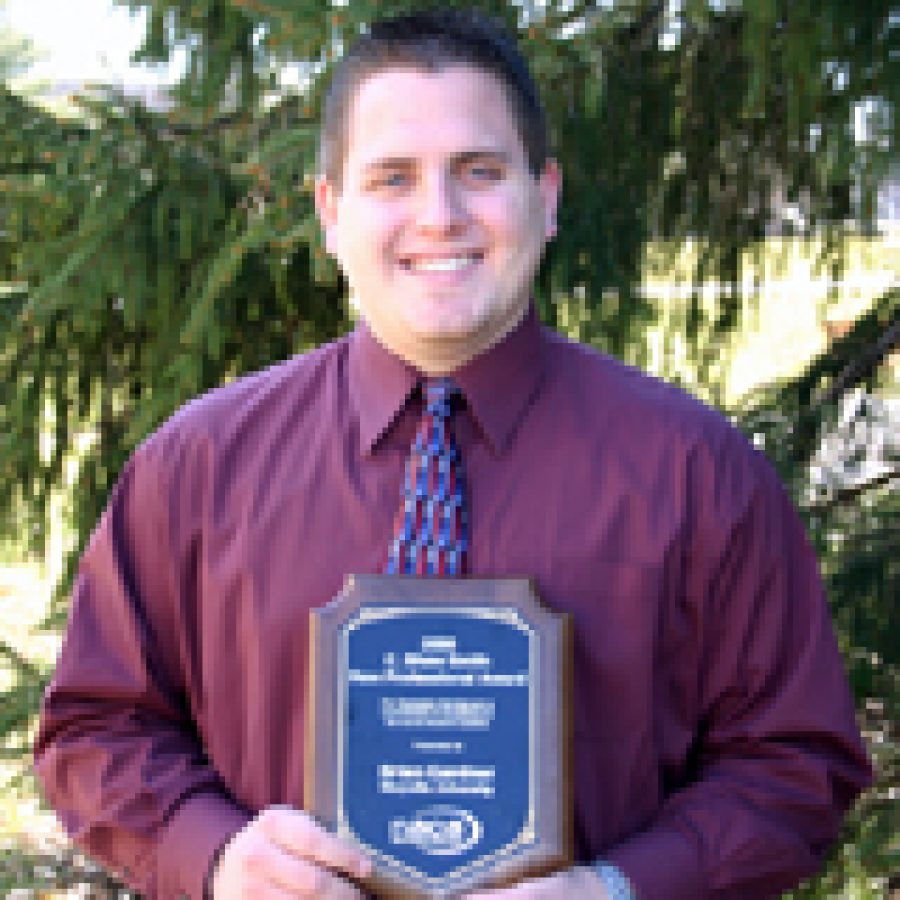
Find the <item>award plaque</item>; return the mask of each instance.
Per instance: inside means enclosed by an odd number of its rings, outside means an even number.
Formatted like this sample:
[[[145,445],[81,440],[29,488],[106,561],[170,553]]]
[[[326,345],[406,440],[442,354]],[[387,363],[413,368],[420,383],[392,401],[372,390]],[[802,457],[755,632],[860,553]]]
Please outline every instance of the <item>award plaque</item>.
[[[327,828],[356,843],[373,861],[374,872],[360,887],[379,898],[443,898],[541,875],[572,864],[569,726],[569,618],[541,606],[528,579],[450,579],[350,575],[343,591],[330,605],[311,611],[308,719],[305,767],[305,808]]]

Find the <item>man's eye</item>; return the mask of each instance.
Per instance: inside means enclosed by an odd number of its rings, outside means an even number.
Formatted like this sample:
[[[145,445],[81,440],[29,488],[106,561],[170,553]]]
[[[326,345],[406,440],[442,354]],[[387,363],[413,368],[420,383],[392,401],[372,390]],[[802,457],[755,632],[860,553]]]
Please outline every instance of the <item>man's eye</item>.
[[[408,177],[404,173],[398,172],[392,172],[380,176],[374,180],[373,184],[377,187],[396,187],[404,185]]]
[[[469,167],[469,173],[475,178],[480,181],[498,181],[502,176],[502,172],[499,167],[486,165],[474,165]]]

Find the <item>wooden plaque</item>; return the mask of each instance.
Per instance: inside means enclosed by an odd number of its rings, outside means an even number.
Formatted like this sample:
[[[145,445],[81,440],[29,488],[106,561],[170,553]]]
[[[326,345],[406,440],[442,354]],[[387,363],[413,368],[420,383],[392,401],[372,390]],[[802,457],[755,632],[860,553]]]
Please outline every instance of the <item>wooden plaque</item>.
[[[528,579],[452,579],[350,575],[342,592],[326,607],[311,612],[305,772],[305,808],[331,830],[356,843],[374,861],[374,874],[360,886],[375,896],[397,898],[453,897],[476,889],[500,886],[569,866],[572,860],[572,805],[570,775],[570,629],[568,617],[542,607]]]

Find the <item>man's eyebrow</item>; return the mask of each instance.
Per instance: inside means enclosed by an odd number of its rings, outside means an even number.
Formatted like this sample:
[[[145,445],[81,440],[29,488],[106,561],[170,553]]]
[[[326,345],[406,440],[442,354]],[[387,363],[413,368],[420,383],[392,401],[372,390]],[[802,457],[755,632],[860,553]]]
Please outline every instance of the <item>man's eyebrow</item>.
[[[366,171],[382,169],[388,169],[407,168],[413,166],[415,161],[413,158],[397,157],[384,157],[386,158],[377,159],[365,164],[364,169]]]
[[[505,151],[492,149],[473,149],[454,154],[451,158],[455,164],[465,164],[473,161],[488,160],[506,164],[510,161],[510,154]],[[365,171],[388,169],[406,169],[414,167],[416,163],[416,157],[397,157],[385,157],[371,161],[364,166]]]
[[[474,149],[476,150],[464,151],[454,158],[457,162],[464,163],[480,160],[489,160],[505,164],[510,161],[510,155],[505,151],[490,149]]]

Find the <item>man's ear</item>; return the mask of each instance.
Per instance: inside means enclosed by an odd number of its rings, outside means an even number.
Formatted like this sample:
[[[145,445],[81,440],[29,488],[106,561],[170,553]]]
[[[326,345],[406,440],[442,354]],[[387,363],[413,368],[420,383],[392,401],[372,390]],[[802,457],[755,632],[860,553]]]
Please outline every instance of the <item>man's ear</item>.
[[[552,158],[548,158],[539,179],[539,188],[543,201],[545,216],[545,240],[549,240],[555,237],[557,232],[557,214],[562,182],[562,171],[557,161]]]
[[[329,255],[336,257],[337,249],[336,229],[337,225],[337,191],[327,180],[323,174],[316,177],[314,188],[314,199],[316,211],[322,230],[325,244],[325,248]]]

